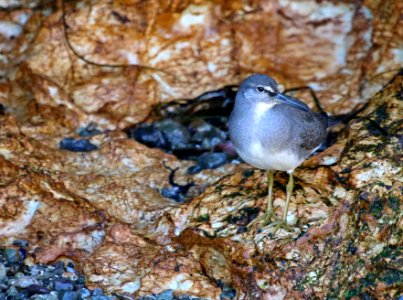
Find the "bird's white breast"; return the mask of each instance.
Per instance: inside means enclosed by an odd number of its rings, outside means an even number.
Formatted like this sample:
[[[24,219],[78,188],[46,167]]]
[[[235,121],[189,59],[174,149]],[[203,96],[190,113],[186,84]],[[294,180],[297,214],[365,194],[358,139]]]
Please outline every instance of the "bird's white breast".
[[[267,151],[259,142],[256,142],[251,144],[248,152],[247,153],[240,151],[240,156],[248,163],[256,167],[267,170],[277,170],[286,171],[290,173],[303,162],[303,159],[297,158],[299,157],[290,151],[272,152]]]

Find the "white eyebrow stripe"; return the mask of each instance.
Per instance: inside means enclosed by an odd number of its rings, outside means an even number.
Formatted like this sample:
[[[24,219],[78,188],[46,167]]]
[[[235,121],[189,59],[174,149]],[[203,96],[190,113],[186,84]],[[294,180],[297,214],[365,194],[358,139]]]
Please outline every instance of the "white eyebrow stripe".
[[[264,86],[265,90],[269,92],[274,93],[274,90],[269,86]]]

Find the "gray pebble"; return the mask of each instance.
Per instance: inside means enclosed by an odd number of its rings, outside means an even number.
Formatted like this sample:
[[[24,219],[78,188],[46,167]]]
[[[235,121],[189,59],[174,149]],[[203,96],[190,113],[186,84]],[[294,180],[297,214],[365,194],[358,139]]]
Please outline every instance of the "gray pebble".
[[[217,144],[222,143],[226,140],[227,136],[225,132],[206,122],[202,120],[198,120],[191,123],[190,126],[195,132],[190,140],[196,142],[201,143],[202,149],[213,149]]]
[[[94,289],[92,294],[94,295],[92,296],[99,296],[103,295],[103,292],[101,288],[96,288]]]
[[[7,284],[0,282],[0,291],[4,291],[8,289],[9,286]]]
[[[25,240],[21,240],[17,239],[13,241],[13,245],[16,246],[25,248],[28,247],[29,243],[29,242]]]
[[[187,169],[187,173],[191,175],[196,174],[202,171],[204,169],[199,165],[195,165],[193,166],[192,166]]]
[[[142,298],[136,298],[133,296],[132,296],[125,294],[117,293],[114,295],[116,295],[118,300],[139,300]]]
[[[144,296],[139,299],[140,300],[156,300],[156,297],[151,295],[146,295],[148,296]]]
[[[34,265],[36,266],[32,266],[30,271],[32,276],[36,277],[38,279],[42,280],[51,278],[55,275],[53,271],[54,271],[54,267],[53,266],[49,266],[48,268],[42,266],[38,266]]]
[[[15,263],[19,261],[20,259],[19,255],[17,250],[12,248],[8,248],[4,250],[4,253],[6,258],[9,263]]]
[[[190,139],[190,134],[187,128],[178,122],[175,121],[171,119],[166,119],[154,125],[164,133],[171,144],[171,145],[173,149],[184,148],[188,143]]]
[[[24,273],[20,272],[16,272],[18,273],[15,273],[14,277],[16,278],[14,279],[20,279],[18,278],[26,277]]]
[[[77,274],[78,273],[74,268],[70,267],[66,267],[66,271],[72,273]]]
[[[57,291],[72,291],[74,288],[74,284],[68,280],[62,279],[58,279],[53,282],[53,288]]]
[[[224,153],[216,153],[212,152],[214,153],[205,153],[201,155],[198,159],[198,165],[199,165],[204,169],[213,169],[218,167],[224,164],[228,161],[228,156]]]
[[[52,291],[50,294],[46,295],[35,295],[31,297],[31,299],[40,300],[58,300],[58,294],[56,292]]]
[[[13,281],[12,284],[13,286],[24,289],[32,285],[38,285],[40,284],[39,281],[31,277],[25,276],[23,276]]]
[[[223,291],[220,296],[220,299],[224,300],[229,299],[234,299],[236,295],[236,290],[232,288],[232,287],[228,285],[224,285],[223,290]]]
[[[104,295],[101,295],[97,296],[92,296],[91,300],[108,300],[117,299],[114,297],[109,297]]]
[[[61,300],[75,300],[79,297],[78,296],[76,292],[69,291],[65,291],[67,292],[60,292],[63,293],[63,294],[61,298]]]
[[[78,299],[80,300],[84,300],[88,299],[91,295],[91,293],[88,289],[84,288],[80,290],[78,294]]]
[[[156,300],[172,300],[174,296],[173,291],[174,290],[167,290],[157,295],[156,296]]]
[[[12,286],[11,286],[6,293],[6,299],[19,299],[20,297],[19,298],[19,293],[16,287]]]
[[[28,291],[32,294],[49,294],[50,292],[50,290],[45,287],[41,286],[43,285],[34,284],[27,287]]]
[[[25,258],[16,248],[5,248],[0,249],[0,300],[23,300],[27,299],[42,300],[118,300],[116,296],[108,296],[104,295],[102,289],[98,288],[92,292],[84,287],[85,280],[83,276],[74,268],[74,264],[70,263],[66,265],[62,262],[58,262],[53,265],[35,265],[27,266],[24,262]],[[61,278],[62,275],[67,273],[71,275],[76,275],[69,279]],[[24,241],[16,241],[14,245],[25,245]]]
[[[4,263],[3,265],[0,261],[0,281],[6,278],[6,269],[4,265]]]

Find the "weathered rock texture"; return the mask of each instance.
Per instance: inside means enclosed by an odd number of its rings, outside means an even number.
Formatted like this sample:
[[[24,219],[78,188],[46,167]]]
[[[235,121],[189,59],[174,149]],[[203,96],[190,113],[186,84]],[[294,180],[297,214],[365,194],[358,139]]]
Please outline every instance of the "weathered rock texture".
[[[3,74],[17,80],[2,87],[2,92],[11,92],[22,88],[41,106],[49,106],[55,109],[62,107],[70,126],[83,125],[96,120],[103,128],[116,129],[138,122],[147,117],[151,105],[182,98],[192,98],[208,90],[219,88],[227,84],[236,84],[247,74],[258,72],[270,74],[288,87],[309,84],[320,96],[327,111],[334,113],[348,111],[370,97],[385,81],[382,73],[400,68],[402,61],[402,21],[399,17],[402,7],[400,1],[327,2],[281,0],[263,1],[245,3],[241,1],[175,1],[171,2],[151,1],[114,2],[106,1],[67,3],[42,10],[23,9],[1,13],[3,33],[0,38],[3,43],[1,66]],[[389,79],[394,72],[385,74]]]
[[[401,66],[402,28],[399,1],[327,2],[271,1],[188,1],[116,1],[65,3],[65,27],[60,3],[56,6],[51,2],[39,7],[31,1],[30,7],[22,1],[10,2],[9,10],[0,11],[1,66],[0,101],[5,107],[5,113],[0,115],[0,243],[9,245],[15,237],[29,240],[31,253],[38,262],[50,262],[64,255],[74,259],[85,272],[90,286],[100,286],[109,292],[143,295],[172,289],[177,293],[219,300],[223,285],[235,288],[237,299],[363,298],[392,299],[398,296],[402,276],[400,251],[402,231],[400,204],[402,186],[401,153],[402,76],[398,76],[382,92],[372,96],[381,86],[377,74]],[[326,110],[335,113],[345,112],[370,98],[367,106],[342,132],[333,146],[305,163],[295,174],[296,187],[288,218],[295,230],[274,235],[270,226],[258,232],[256,228],[247,229],[246,225],[265,209],[266,183],[264,173],[245,165],[228,165],[191,176],[184,174],[191,163],[128,139],[119,129],[147,118],[152,105],[182,98],[190,98],[208,90],[235,83],[253,71],[267,73],[289,86],[310,84],[318,93]],[[77,128],[95,121],[100,128],[111,130],[89,138],[100,149],[86,154],[59,150],[59,141],[66,136],[75,136]],[[169,186],[166,164],[171,168],[180,167],[176,180],[183,184],[192,179],[197,185],[191,193],[199,196],[182,205],[161,196],[161,188]],[[286,175],[277,173],[274,190],[276,213],[281,214],[284,204]]]

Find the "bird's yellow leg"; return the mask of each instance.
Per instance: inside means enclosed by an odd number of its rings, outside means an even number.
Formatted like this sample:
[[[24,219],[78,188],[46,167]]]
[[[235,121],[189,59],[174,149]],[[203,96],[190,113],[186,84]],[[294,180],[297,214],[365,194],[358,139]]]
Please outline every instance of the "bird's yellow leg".
[[[273,172],[270,170],[267,171],[268,189],[267,204],[267,208],[265,214],[265,219],[269,221],[275,218],[275,216],[273,208],[273,183],[274,181],[273,176]]]
[[[289,179],[288,183],[286,187],[286,194],[287,192],[286,199],[286,203],[282,220],[279,220],[275,222],[275,227],[274,231],[275,233],[278,229],[282,228],[288,231],[292,230],[290,225],[287,222],[287,217],[290,201],[294,186],[293,174],[289,172]]]
[[[267,201],[267,207],[266,212],[262,215],[253,220],[252,222],[248,224],[248,227],[250,227],[254,224],[258,222],[261,223],[261,227],[268,225],[271,221],[275,219],[275,216],[273,208],[273,183],[274,181],[273,176],[273,172],[270,170],[268,170],[267,173],[268,190]]]
[[[283,217],[283,221],[286,222],[287,222],[287,217],[289,206],[290,201],[292,193],[293,193],[294,184],[293,175],[291,172],[289,175],[289,181],[286,188],[286,194],[287,192],[286,200],[286,204]]]

